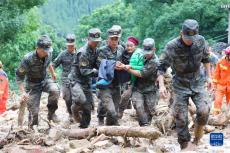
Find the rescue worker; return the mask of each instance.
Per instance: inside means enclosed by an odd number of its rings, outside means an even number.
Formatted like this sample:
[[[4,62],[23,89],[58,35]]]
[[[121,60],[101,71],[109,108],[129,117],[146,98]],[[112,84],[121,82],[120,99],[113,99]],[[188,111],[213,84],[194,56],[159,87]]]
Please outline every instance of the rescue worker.
[[[208,104],[207,93],[205,90],[205,81],[202,80],[203,78],[200,73],[200,66],[202,62],[205,68],[208,75],[207,80],[209,87],[211,87],[211,77],[209,60],[208,47],[205,41],[204,37],[198,34],[199,30],[199,26],[197,21],[192,19],[188,19],[184,21],[180,35],[180,37],[175,38],[167,44],[161,56],[158,74],[159,86],[159,91],[162,97],[166,97],[167,93],[166,89],[164,85],[164,79],[163,75],[166,71],[170,65],[174,74],[173,80],[174,106],[174,111],[176,122],[176,129],[178,136],[178,141],[180,145],[181,149],[189,149],[194,146],[190,141],[191,138],[188,127],[188,106],[189,98],[191,98],[196,106],[197,109],[196,114],[195,130],[194,133],[195,137],[193,142],[197,145],[203,134],[203,129],[208,119],[210,109]]]
[[[52,42],[48,35],[43,35],[38,39],[37,43],[37,47],[35,51],[30,52],[23,57],[21,63],[16,71],[16,78],[20,91],[22,95],[22,100],[27,102],[27,107],[29,111],[29,127],[33,129],[33,125],[38,125],[38,116],[41,96],[42,92],[46,92],[49,94],[47,108],[48,106],[48,114],[47,116],[48,120],[52,120],[54,123],[59,121],[55,113],[58,107],[58,101],[60,93],[58,85],[54,81],[56,78],[51,62],[52,58],[52,46],[51,48]],[[52,76],[51,80],[47,73],[48,68]],[[24,83],[25,80],[25,85]]]
[[[98,106],[98,115],[99,125],[104,125],[104,119],[106,113],[106,125],[118,125],[118,109],[121,96],[120,89],[120,85],[117,77],[116,76],[116,71],[118,71],[122,69],[119,65],[120,64],[116,64],[115,69],[115,76],[109,88],[103,89],[99,89],[98,96],[100,100]],[[108,31],[107,45],[102,47],[98,50],[98,55],[97,66],[99,67],[102,60],[104,59],[117,61],[121,61],[121,57],[123,52],[124,52],[124,48],[118,44],[118,43],[120,39],[120,31],[116,28],[111,27]]]
[[[94,28],[89,30],[88,35],[88,41],[83,47],[79,49],[75,58],[74,61],[71,71],[69,75],[69,79],[71,80],[73,86],[71,90],[72,98],[72,104],[71,108],[73,116],[76,122],[80,122],[80,128],[86,128],[89,126],[91,118],[91,110],[94,102],[93,99],[91,88],[90,89],[92,82],[92,77],[93,77],[97,76],[98,72],[96,63],[97,59],[97,47],[99,43],[101,40],[101,33],[100,29],[96,28]],[[82,114],[79,114],[81,110]]]
[[[151,124],[152,116],[153,115],[155,106],[159,98],[157,96],[157,88],[155,84],[157,77],[158,60],[155,55],[155,43],[154,39],[150,38],[146,38],[143,42],[143,43],[144,65],[142,69],[138,70],[132,69],[132,66],[128,65],[123,66],[125,70],[126,70],[130,73],[136,76],[137,78],[134,83],[132,89],[132,101],[135,107],[137,114],[140,127],[141,126],[147,126]]]
[[[6,105],[9,93],[8,92],[9,85],[8,84],[8,79],[7,75],[3,69],[3,65],[1,61],[0,62],[0,114],[4,113],[6,110]]]
[[[226,101],[227,105],[229,105],[230,99],[230,47],[229,47],[224,50],[225,54],[225,56],[217,63],[215,72],[214,73],[213,84],[214,82],[215,94],[214,110],[213,114],[216,115],[220,114],[221,112],[222,107],[223,97],[226,96]]]
[[[75,55],[76,50],[75,43],[75,35],[73,34],[68,34],[66,37],[66,43],[67,49],[61,52],[58,56],[53,62],[53,66],[55,69],[61,65],[62,67],[61,79],[62,83],[62,90],[63,98],[65,101],[67,109],[67,111],[69,114],[69,119],[71,123],[73,121],[72,117],[72,113],[71,109],[72,101],[70,83],[68,77],[69,74],[71,70],[71,67],[73,63]]]

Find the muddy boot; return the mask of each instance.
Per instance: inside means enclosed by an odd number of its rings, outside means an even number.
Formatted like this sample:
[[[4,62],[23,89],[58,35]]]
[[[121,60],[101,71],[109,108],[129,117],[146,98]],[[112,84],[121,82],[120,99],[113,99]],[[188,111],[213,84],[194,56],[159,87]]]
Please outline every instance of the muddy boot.
[[[195,126],[194,133],[195,137],[193,141],[194,145],[195,143],[197,146],[204,133],[204,126],[202,125],[203,126],[199,125],[196,124]]]
[[[104,126],[104,117],[98,117],[98,125],[100,126]]]
[[[61,122],[60,121],[55,113],[48,113],[47,117],[50,122],[51,120],[55,123]]]
[[[70,123],[73,123],[74,121],[73,117],[70,113],[68,119]]]
[[[73,104],[71,107],[73,119],[76,121],[74,122],[80,123],[81,119],[81,114],[80,113],[81,107],[79,105]]]
[[[35,125],[38,125],[38,115],[34,115],[34,116],[30,113],[29,112],[28,123],[28,127],[29,129],[33,129],[34,124]]]
[[[118,114],[118,118],[121,119],[123,116],[123,112],[119,112]]]

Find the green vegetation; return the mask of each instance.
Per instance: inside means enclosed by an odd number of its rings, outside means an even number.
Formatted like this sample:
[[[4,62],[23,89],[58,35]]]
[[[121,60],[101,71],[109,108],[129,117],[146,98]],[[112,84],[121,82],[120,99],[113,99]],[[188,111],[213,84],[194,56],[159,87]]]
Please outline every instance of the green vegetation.
[[[79,0],[1,0],[0,3],[0,59],[4,63],[6,72],[7,72],[11,81],[14,82],[15,74],[15,70],[21,59],[26,53],[34,49],[36,39],[42,34],[49,34],[53,41],[54,52],[53,57],[55,58],[60,51],[65,47],[64,37],[66,33],[74,31],[77,37],[77,48],[82,46],[87,35],[87,31],[93,27],[98,27],[103,31],[102,36],[105,40],[107,31],[112,25],[117,24],[121,25],[123,29],[123,33],[122,40],[125,41],[128,36],[132,35],[138,37],[141,41],[147,37],[153,37],[156,41],[159,53],[166,43],[171,39],[179,35],[181,24],[186,18],[195,18],[200,24],[200,33],[207,39],[210,44],[220,41],[227,42],[227,16],[228,14],[226,9],[221,9],[221,5],[229,2],[229,0],[143,0],[87,0],[83,1]]]

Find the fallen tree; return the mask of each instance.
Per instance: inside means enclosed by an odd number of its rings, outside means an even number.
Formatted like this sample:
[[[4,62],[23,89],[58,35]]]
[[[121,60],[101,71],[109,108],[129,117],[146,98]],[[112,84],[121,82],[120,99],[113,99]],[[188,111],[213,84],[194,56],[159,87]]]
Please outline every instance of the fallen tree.
[[[103,134],[107,136],[114,136],[129,137],[133,137],[144,138],[154,140],[160,137],[161,136],[161,132],[160,131],[155,129],[156,128],[148,127],[137,127],[119,126],[104,126],[100,127],[83,129],[79,129],[63,130],[63,134],[68,137],[70,138],[81,139],[88,138]]]

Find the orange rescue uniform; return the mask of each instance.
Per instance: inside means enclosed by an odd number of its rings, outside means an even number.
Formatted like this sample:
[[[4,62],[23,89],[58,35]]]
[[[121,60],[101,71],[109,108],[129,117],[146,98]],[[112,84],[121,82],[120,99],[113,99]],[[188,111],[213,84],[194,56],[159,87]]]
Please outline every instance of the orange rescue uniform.
[[[222,105],[223,97],[226,96],[226,100],[227,104],[228,105],[230,101],[230,62],[224,57],[217,63],[216,68],[214,75],[213,82],[216,86],[215,97],[214,108],[214,112],[216,113],[221,111]]]
[[[8,81],[7,76],[6,76],[4,71],[0,70],[0,114],[4,113],[6,110],[6,104],[8,97]]]

